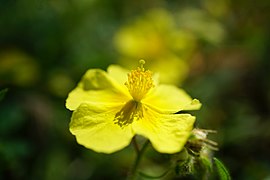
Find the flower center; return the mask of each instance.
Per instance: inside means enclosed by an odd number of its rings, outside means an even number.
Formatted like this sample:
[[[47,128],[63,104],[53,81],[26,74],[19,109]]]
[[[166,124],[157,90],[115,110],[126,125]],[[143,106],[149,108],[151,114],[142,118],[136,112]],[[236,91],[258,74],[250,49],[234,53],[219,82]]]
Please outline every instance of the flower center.
[[[135,120],[141,119],[143,116],[143,108],[141,103],[139,102],[133,101],[135,100],[129,100],[120,111],[116,113],[114,120],[114,123],[119,125],[120,127],[124,127],[129,125],[130,124]]]
[[[131,95],[135,101],[140,102],[152,87],[154,87],[152,76],[152,72],[148,70],[145,70],[143,66],[145,63],[144,59],[139,62],[141,66],[142,67],[138,67],[136,70],[132,70],[128,75],[128,80],[125,84],[127,87]]]

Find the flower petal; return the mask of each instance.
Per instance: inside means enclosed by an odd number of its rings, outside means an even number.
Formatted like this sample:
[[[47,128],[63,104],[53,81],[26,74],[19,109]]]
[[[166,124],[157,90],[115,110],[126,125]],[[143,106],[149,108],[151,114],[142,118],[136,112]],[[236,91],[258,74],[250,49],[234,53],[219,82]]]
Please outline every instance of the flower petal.
[[[132,133],[131,126],[127,126],[122,128],[118,125],[114,123],[115,114],[118,112],[121,107],[108,107],[98,108],[89,104],[83,103],[73,112],[72,118],[70,124],[70,130],[72,134],[76,136],[77,142],[82,145],[97,152],[108,153],[112,153],[117,151],[129,145],[130,142],[134,134]]]
[[[185,144],[192,130],[195,119],[195,117],[188,114],[161,114],[157,112],[150,108],[145,108],[144,113],[144,118],[136,121],[132,124],[134,129],[135,133],[139,134],[149,139],[151,143],[156,150],[161,153],[168,153],[170,154],[179,152]]]
[[[112,78],[104,71],[99,69],[91,69],[86,72],[86,73],[81,80],[78,85],[74,90],[70,92],[66,101],[66,107],[71,110],[75,110],[80,104],[85,102],[90,103],[97,105],[102,104],[121,104],[126,102],[132,97],[127,97],[129,96],[117,82]]]
[[[130,71],[120,66],[116,65],[110,65],[107,70],[110,77],[114,78],[120,85],[124,85],[125,83],[126,81],[127,83],[128,77],[127,79],[128,75],[128,74]]]
[[[175,113],[182,110],[194,110],[199,109],[201,105],[199,101],[195,99],[193,101],[192,99],[184,90],[180,89],[175,86],[169,85],[159,85],[151,91],[145,97],[142,102],[147,105],[150,106],[163,113]]]

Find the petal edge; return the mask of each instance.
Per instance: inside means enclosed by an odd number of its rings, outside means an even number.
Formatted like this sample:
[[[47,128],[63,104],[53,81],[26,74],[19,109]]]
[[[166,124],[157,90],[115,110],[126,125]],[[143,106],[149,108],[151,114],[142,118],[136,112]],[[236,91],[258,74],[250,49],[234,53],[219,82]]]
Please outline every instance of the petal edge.
[[[102,109],[94,107],[90,104],[82,103],[73,113],[72,118],[70,124],[70,132],[75,135],[78,143],[84,146],[89,149],[91,149],[97,152],[106,153],[112,153],[120,150],[129,145],[131,140],[134,135],[132,131],[130,126],[122,128],[113,122],[115,114],[119,109],[119,107],[115,107],[115,108],[108,111],[108,109]]]
[[[151,143],[156,150],[161,153],[168,153],[170,154],[179,152],[184,146],[191,132],[193,125],[195,121],[195,117],[188,114],[161,114],[149,108],[148,110],[144,112],[145,117],[135,122],[133,126],[134,130],[137,134],[141,135],[149,139]]]

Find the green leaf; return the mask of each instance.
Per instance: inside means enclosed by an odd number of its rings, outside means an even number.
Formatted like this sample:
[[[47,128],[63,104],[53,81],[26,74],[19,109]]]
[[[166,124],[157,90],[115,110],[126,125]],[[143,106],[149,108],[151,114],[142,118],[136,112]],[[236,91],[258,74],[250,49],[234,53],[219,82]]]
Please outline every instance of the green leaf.
[[[216,166],[217,172],[220,178],[220,180],[231,180],[231,178],[229,172],[225,166],[221,161],[214,157],[213,160],[214,158],[214,162]]]
[[[4,97],[8,90],[6,87],[5,89],[1,90],[0,93],[0,101],[2,101]]]
[[[140,176],[145,178],[148,179],[160,179],[166,176],[171,169],[166,170],[163,174],[162,174],[158,176],[154,176],[146,174],[142,172],[139,172],[139,174]]]

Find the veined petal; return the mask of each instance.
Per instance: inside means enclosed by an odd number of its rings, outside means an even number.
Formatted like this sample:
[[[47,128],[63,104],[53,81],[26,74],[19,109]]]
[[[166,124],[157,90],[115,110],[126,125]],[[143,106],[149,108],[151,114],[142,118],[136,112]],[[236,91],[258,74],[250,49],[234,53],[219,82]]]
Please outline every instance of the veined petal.
[[[170,154],[179,152],[185,144],[192,130],[195,119],[195,117],[188,114],[161,114],[157,112],[150,108],[145,107],[144,112],[144,118],[136,121],[132,124],[134,130],[136,134],[139,134],[149,139],[154,148],[159,152],[164,153],[168,153]]]
[[[152,107],[159,111],[163,113],[175,113],[182,110],[194,110],[199,109],[201,105],[199,101],[200,100],[194,100],[183,90],[171,85],[159,85],[151,91],[145,97],[142,101],[142,103]]]
[[[102,104],[121,104],[126,102],[132,97],[128,97],[128,94],[124,92],[123,88],[112,78],[104,71],[100,69],[91,69],[86,72],[86,73],[81,80],[78,85],[74,90],[70,92],[66,101],[66,107],[71,110],[75,110],[80,104],[85,102],[90,103],[97,105]]]
[[[70,126],[70,130],[72,134],[76,136],[77,142],[82,145],[97,152],[108,153],[112,153],[117,151],[129,145],[131,140],[134,135],[132,131],[131,126],[127,126],[123,128],[113,122],[116,114],[122,107],[106,107],[98,108],[89,104],[83,103],[74,111],[71,119]]]

